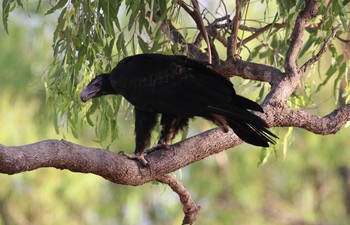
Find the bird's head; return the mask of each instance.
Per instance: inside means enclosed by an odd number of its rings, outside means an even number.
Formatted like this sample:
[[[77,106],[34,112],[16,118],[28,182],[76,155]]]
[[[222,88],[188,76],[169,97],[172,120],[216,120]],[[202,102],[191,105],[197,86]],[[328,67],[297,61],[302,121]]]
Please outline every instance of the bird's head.
[[[90,81],[90,82],[82,91],[81,90],[80,97],[83,102],[89,101],[87,100],[109,94],[114,94],[115,92],[112,86],[110,81],[109,74],[101,74],[96,77]]]

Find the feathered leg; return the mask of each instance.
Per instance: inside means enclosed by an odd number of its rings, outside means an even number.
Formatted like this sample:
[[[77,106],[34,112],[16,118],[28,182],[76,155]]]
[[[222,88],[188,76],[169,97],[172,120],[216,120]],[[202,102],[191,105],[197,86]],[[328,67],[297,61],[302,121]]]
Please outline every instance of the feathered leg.
[[[144,166],[148,165],[148,163],[144,157],[144,152],[146,148],[150,146],[151,133],[156,124],[157,120],[157,113],[148,112],[140,110],[136,108],[135,109],[135,131],[136,139],[135,144],[136,142],[135,150],[133,155],[129,155],[125,154],[129,159],[135,159],[141,162],[142,165]]]
[[[188,126],[188,122],[189,118],[175,115],[167,114],[162,114],[161,120],[160,123],[162,127],[160,134],[159,140],[157,145],[147,151],[147,153],[157,150],[165,148],[165,149],[169,149],[169,145],[171,141],[175,137],[178,132]]]
[[[163,114],[161,120],[162,129],[160,134],[160,138],[159,139],[158,144],[169,144],[179,131],[184,129],[184,128],[188,126],[188,118],[180,116],[177,116],[169,114]]]

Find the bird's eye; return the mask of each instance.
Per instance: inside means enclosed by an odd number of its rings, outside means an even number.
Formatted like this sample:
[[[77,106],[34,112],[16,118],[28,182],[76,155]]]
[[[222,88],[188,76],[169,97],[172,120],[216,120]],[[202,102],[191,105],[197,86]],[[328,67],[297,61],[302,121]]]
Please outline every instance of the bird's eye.
[[[99,81],[96,82],[95,81],[93,85],[96,87],[100,87],[101,86],[101,82]]]

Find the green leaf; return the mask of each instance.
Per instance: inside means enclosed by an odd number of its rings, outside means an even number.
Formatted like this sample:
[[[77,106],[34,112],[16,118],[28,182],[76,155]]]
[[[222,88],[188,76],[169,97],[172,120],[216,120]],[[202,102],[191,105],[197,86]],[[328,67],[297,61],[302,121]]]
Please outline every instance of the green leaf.
[[[340,9],[339,16],[342,23],[343,28],[345,31],[348,30],[348,23],[349,17],[348,19],[348,14],[345,7],[343,7],[343,5],[342,1],[338,0],[338,3],[340,7],[338,8]]]
[[[308,39],[301,50],[299,54],[299,57],[303,56],[306,52],[307,51],[309,50],[312,45],[313,45],[315,40],[312,38],[308,38]]]
[[[269,148],[261,148],[259,159],[258,166],[264,165],[267,161],[269,157],[271,154],[271,149]]]
[[[55,11],[62,8],[67,4],[68,0],[61,0],[57,2],[55,6],[54,6],[45,13],[45,15],[47,15],[51,14]]]
[[[149,48],[147,43],[143,40],[141,36],[138,36],[138,42],[142,52],[144,53],[148,53],[149,52]]]
[[[124,55],[127,55],[127,52],[126,45],[124,37],[124,33],[120,33],[120,34],[117,39],[116,43],[116,47],[119,54],[122,51]]]
[[[283,157],[285,158],[287,153],[290,140],[292,136],[290,135],[292,135],[293,127],[289,127],[287,132],[285,136],[284,135],[283,144]]]
[[[110,123],[111,123],[111,139],[110,141],[112,142],[118,138],[118,136],[119,132],[118,134],[117,121],[114,119],[112,119]]]
[[[7,34],[9,34],[8,29],[8,18],[9,14],[14,8],[14,1],[12,0],[3,0],[2,7],[3,14],[2,17],[4,28]],[[12,6],[10,5],[13,4]]]
[[[39,9],[41,5],[42,0],[39,0],[37,5],[36,12],[37,14],[39,11]]]
[[[339,89],[339,85],[341,81],[341,80],[347,73],[346,74],[347,68],[347,64],[344,60],[340,66],[339,65],[338,75],[334,82],[333,90],[334,92],[334,96],[338,97],[337,92]]]
[[[23,8],[23,4],[21,0],[16,0],[18,6],[22,8]]]

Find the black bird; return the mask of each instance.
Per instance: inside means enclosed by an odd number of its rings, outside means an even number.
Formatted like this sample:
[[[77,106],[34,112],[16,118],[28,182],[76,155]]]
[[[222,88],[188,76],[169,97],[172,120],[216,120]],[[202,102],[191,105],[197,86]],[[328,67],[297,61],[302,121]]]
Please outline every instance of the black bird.
[[[125,58],[108,74],[102,74],[96,77],[82,90],[80,97],[83,102],[101,96],[111,94],[124,96],[135,108],[135,123],[136,145],[134,155],[128,157],[137,159],[144,164],[148,164],[143,157],[144,150],[150,146],[151,133],[157,122],[157,115],[161,114],[160,123],[162,127],[157,147],[163,147],[170,143],[178,132],[188,126],[189,119],[195,116],[199,116],[211,121],[217,125],[226,133],[230,128],[244,141],[252,145],[268,147],[270,143],[275,144],[274,138],[278,138],[268,130],[268,126],[264,120],[248,110],[264,112],[260,105],[235,93],[232,83],[222,75],[207,67],[204,63],[180,55],[175,56],[156,54],[140,54]]]

